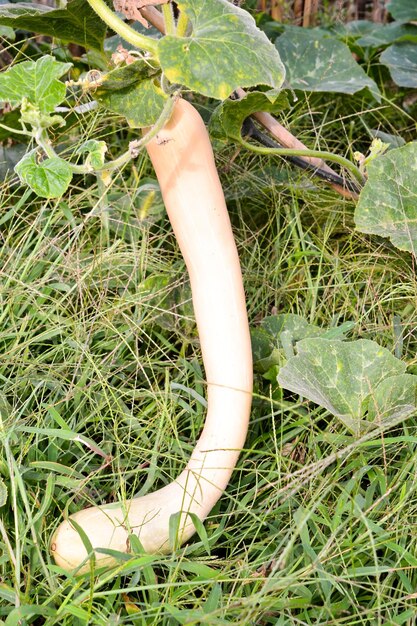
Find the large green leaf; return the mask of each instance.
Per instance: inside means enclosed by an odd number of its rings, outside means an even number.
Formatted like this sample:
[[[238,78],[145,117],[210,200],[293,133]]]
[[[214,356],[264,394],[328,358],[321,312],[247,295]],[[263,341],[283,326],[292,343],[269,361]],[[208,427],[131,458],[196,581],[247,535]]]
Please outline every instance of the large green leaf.
[[[61,196],[67,190],[72,178],[72,171],[70,165],[60,157],[48,158],[40,162],[37,161],[37,149],[30,152],[23,157],[16,166],[15,170],[22,182],[27,185],[39,196],[45,198],[56,198]]]
[[[355,211],[355,218],[356,228],[362,232],[388,237],[397,248],[417,254],[417,142],[413,142],[401,147],[390,151],[371,162],[368,167],[368,180],[361,192]]]
[[[220,103],[213,112],[210,121],[210,132],[214,137],[219,138],[229,137],[239,141],[241,134],[242,125],[245,119],[253,113],[257,111],[265,111],[278,113],[288,106],[287,96],[283,91],[278,95],[274,92],[273,96],[267,92],[255,92],[248,92],[245,97],[239,100],[234,100],[228,99]]]
[[[357,435],[368,427],[368,423],[363,418],[366,398],[374,393],[377,386],[386,378],[404,373],[406,365],[392,355],[388,350],[369,340],[360,340],[349,342],[330,340],[321,337],[301,340],[297,344],[297,355],[289,359],[286,365],[279,372],[278,381],[283,388],[295,392],[325,408],[340,419],[350,431]]]
[[[380,62],[388,67],[392,78],[395,83],[400,86],[413,88],[417,87],[417,45],[414,43],[405,42],[393,44],[380,55]]]
[[[344,43],[320,30],[295,27],[286,27],[284,34],[279,37],[275,43],[287,72],[286,77],[291,88],[304,91],[327,92],[335,92],[352,94],[365,88],[369,90],[376,99],[380,102],[380,93],[376,84],[353,59],[351,52]]]
[[[96,95],[97,99],[107,108],[116,113],[125,117],[129,125],[133,128],[140,128],[149,126],[155,123],[161,114],[167,99],[167,97],[159,86],[159,82],[151,78],[134,84],[124,89],[112,91],[102,91]]]
[[[251,15],[226,0],[178,0],[177,5],[188,17],[192,26],[191,36],[179,37],[172,35],[166,36],[159,40],[158,49],[161,66],[167,77],[173,83],[178,83],[207,96],[222,100],[226,98],[238,87],[248,87],[258,85],[267,85],[273,88],[280,88],[284,78],[284,69],[277,51],[262,31],[258,29]]]
[[[417,3],[413,0],[390,0],[387,6],[387,8],[395,20],[404,21],[412,21],[417,20]]]
[[[19,3],[0,5],[0,24],[33,32],[51,36],[63,41],[76,43],[88,48],[102,50],[104,40],[107,30],[106,24],[99,19],[86,0],[69,0],[64,9],[53,9],[45,5],[36,3]]]
[[[71,64],[56,61],[53,56],[45,56],[35,61],[25,61],[12,66],[7,71],[0,73],[0,101],[8,101],[14,106],[20,104],[24,98],[43,113],[52,113],[56,106],[61,103],[65,96],[66,90],[65,84],[58,79],[69,70]]]

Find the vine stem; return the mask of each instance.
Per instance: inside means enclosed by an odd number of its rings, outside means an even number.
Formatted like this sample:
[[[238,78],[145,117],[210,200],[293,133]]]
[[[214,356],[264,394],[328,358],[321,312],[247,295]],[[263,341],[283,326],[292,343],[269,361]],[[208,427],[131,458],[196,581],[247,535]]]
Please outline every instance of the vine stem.
[[[30,131],[18,129],[15,129],[4,124],[0,123],[0,128],[1,128],[9,132],[14,134],[18,134],[22,135],[31,136],[31,135]]]
[[[348,171],[357,180],[361,187],[365,184],[365,180],[359,169],[349,160],[339,155],[324,151],[306,149],[270,148],[257,146],[248,142],[241,137],[240,144],[247,149],[262,155],[290,156],[309,157],[316,157],[337,163]]]
[[[149,37],[140,34],[122,20],[105,4],[104,0],[87,0],[90,6],[105,23],[115,32],[121,36],[124,40],[133,45],[152,54],[156,58],[158,58],[157,47],[158,49],[157,41]]]
[[[93,169],[85,165],[78,165],[67,162],[74,174],[99,173],[105,171],[110,171],[121,168],[138,155],[139,151],[150,141],[157,135],[170,119],[174,105],[180,94],[180,89],[178,89],[168,98],[157,121],[141,139],[130,142],[129,149],[117,158],[111,161],[104,163],[102,167]],[[56,152],[50,142],[45,130],[40,128],[32,134],[37,144],[45,153],[50,158],[62,158]]]

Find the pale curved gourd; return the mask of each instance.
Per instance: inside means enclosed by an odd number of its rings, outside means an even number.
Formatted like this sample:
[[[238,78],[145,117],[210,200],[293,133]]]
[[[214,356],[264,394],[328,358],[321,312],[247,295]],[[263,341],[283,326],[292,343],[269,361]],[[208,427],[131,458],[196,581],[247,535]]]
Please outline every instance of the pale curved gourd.
[[[170,121],[147,148],[159,182],[169,218],[188,270],[207,383],[208,407],[204,428],[186,467],[173,482],[157,491],[126,502],[93,507],[77,512],[59,526],[51,541],[51,550],[56,563],[68,571],[81,565],[88,555],[80,536],[72,520],[85,532],[93,548],[107,548],[129,553],[129,533],[135,532],[146,552],[169,552],[169,517],[181,510],[177,542],[183,543],[196,532],[188,511],[204,520],[226,487],[246,438],[252,397],[252,360],[250,338],[240,266],[232,230],[207,131],[199,114],[189,102],[179,98]],[[116,562],[111,556],[96,553],[96,566],[113,566]],[[79,571],[88,571],[88,560]]]

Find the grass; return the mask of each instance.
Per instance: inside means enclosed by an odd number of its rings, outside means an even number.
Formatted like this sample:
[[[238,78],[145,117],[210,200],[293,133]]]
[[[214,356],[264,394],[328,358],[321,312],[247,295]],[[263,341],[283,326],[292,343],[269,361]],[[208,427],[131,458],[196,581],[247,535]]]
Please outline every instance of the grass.
[[[9,493],[0,513],[0,618],[4,624],[117,625],[235,624],[263,626],[336,625],[387,626],[414,624],[416,589],[417,433],[415,416],[371,437],[355,439],[328,412],[291,394],[280,394],[275,383],[257,373],[250,433],[230,485],[206,522],[207,540],[198,537],[169,556],[135,554],[112,571],[78,578],[61,572],[49,556],[49,538],[63,516],[94,503],[122,500],[166,485],[184,466],[204,421],[204,377],[185,270],[144,158],[132,169],[115,179],[106,198],[101,198],[93,181],[77,181],[63,201],[37,201],[7,180],[1,188],[0,313],[1,445],[0,474]],[[385,241],[360,234],[353,229],[353,204],[278,162],[241,153],[231,162],[231,149],[219,152],[218,162],[230,210],[242,264],[251,327],[271,313],[293,312],[324,328],[353,320],[352,338],[372,338],[414,366],[416,345],[415,326],[416,277],[411,257],[394,249]],[[398,109],[387,107],[368,112],[363,104],[360,123],[353,127],[343,99],[339,99],[318,128],[321,147],[347,153],[368,140],[366,125],[385,127],[398,118]],[[322,115],[326,101],[314,98],[299,104],[299,120],[288,120],[304,140],[316,148],[311,123]],[[111,126],[100,122],[102,131],[111,135]],[[399,119],[407,130],[410,120]]]

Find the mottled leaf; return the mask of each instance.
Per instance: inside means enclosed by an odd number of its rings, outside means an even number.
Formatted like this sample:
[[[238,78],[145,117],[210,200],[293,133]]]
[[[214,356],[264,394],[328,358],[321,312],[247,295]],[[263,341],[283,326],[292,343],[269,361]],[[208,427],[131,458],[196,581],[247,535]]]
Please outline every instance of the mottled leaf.
[[[155,123],[161,114],[166,101],[167,97],[159,86],[159,82],[151,78],[140,82],[136,83],[126,88],[115,91],[102,91],[97,97],[105,107],[114,112],[125,117],[129,125],[133,128],[140,128],[149,126]]]
[[[417,87],[417,45],[414,43],[397,43],[384,50],[380,57],[380,62],[388,67],[392,78],[395,83],[400,86],[413,88]]]
[[[288,313],[286,314],[281,314],[265,317],[261,322],[261,327],[277,340],[282,332],[289,332],[294,343],[309,337],[317,337],[323,334],[326,330],[309,323],[306,319],[299,315]]]
[[[161,66],[167,77],[173,83],[178,83],[207,96],[222,100],[226,98],[238,87],[248,87],[258,85],[265,85],[275,88],[280,88],[284,78],[284,70],[277,51],[262,31],[258,29],[254,20],[250,14],[226,0],[178,0],[177,5],[188,17],[192,26],[192,34],[185,37],[168,35],[159,40],[158,49]]]
[[[105,158],[105,154],[107,151],[107,146],[105,142],[91,139],[85,142],[77,149],[77,153],[82,154],[87,154],[85,165],[90,166],[94,170],[101,168],[104,164]]]
[[[72,64],[58,62],[51,56],[45,56],[35,61],[25,61],[12,66],[7,71],[0,73],[0,100],[9,102],[14,106],[19,105],[24,98],[43,113],[51,113],[57,105],[61,103],[65,96],[66,88],[64,83],[58,80],[69,70]]]
[[[283,388],[295,392],[325,408],[341,420],[350,431],[357,435],[367,428],[367,422],[363,421],[364,401],[386,377],[405,373],[406,365],[394,357],[388,350],[369,340],[360,340],[349,342],[330,340],[321,337],[305,339],[297,343],[297,355],[289,359],[286,365],[279,372],[278,381]]]
[[[385,419],[403,416],[404,418],[417,411],[417,376],[409,374],[401,374],[384,379],[374,390],[368,400],[368,420],[371,422],[379,422]]]
[[[15,170],[22,182],[30,187],[38,196],[46,198],[54,198],[59,197],[67,190],[72,178],[72,171],[70,165],[65,161],[57,157],[53,158],[48,158],[38,163],[37,158],[37,149],[30,152],[22,158],[16,166]]]
[[[305,91],[328,92],[335,92],[352,94],[365,88],[369,90],[376,99],[380,102],[380,93],[376,84],[355,61],[348,47],[341,41],[318,30],[293,27],[286,27],[285,33],[278,38],[275,43],[285,67],[287,80],[291,88]]]
[[[54,37],[63,41],[76,43],[88,48],[102,50],[104,40],[107,30],[106,24],[99,19],[86,0],[69,0],[65,8],[61,9],[53,9],[43,4],[37,3],[19,3],[0,5],[0,24]]]
[[[360,194],[355,213],[356,228],[362,232],[388,237],[397,248],[417,254],[417,142],[413,142],[401,147],[390,151],[370,163],[368,169],[368,179]]]
[[[413,0],[390,0],[386,7],[389,11],[394,19],[400,21],[413,21],[417,20],[417,3]]]
[[[99,95],[104,91],[110,91],[124,89],[153,75],[159,71],[159,68],[152,67],[149,62],[140,59],[130,64],[118,67],[102,75],[99,88],[95,92],[95,96]]]
[[[395,22],[388,24],[374,24],[372,30],[356,40],[357,44],[363,47],[377,47],[389,45],[395,42],[408,40],[417,42],[417,27],[410,24],[401,24]]]
[[[209,130],[213,137],[220,138],[228,137],[240,141],[242,125],[245,119],[253,113],[259,111],[265,111],[278,113],[288,106],[288,101],[284,91],[278,95],[274,92],[273,96],[267,92],[252,91],[247,93],[245,97],[239,100],[234,100],[228,99],[219,104],[213,112],[210,121]]]
[[[353,42],[359,38],[365,36],[373,31],[375,27],[375,24],[367,20],[354,20],[346,22],[339,22],[333,25],[331,32],[337,36],[337,37],[346,42]]]

